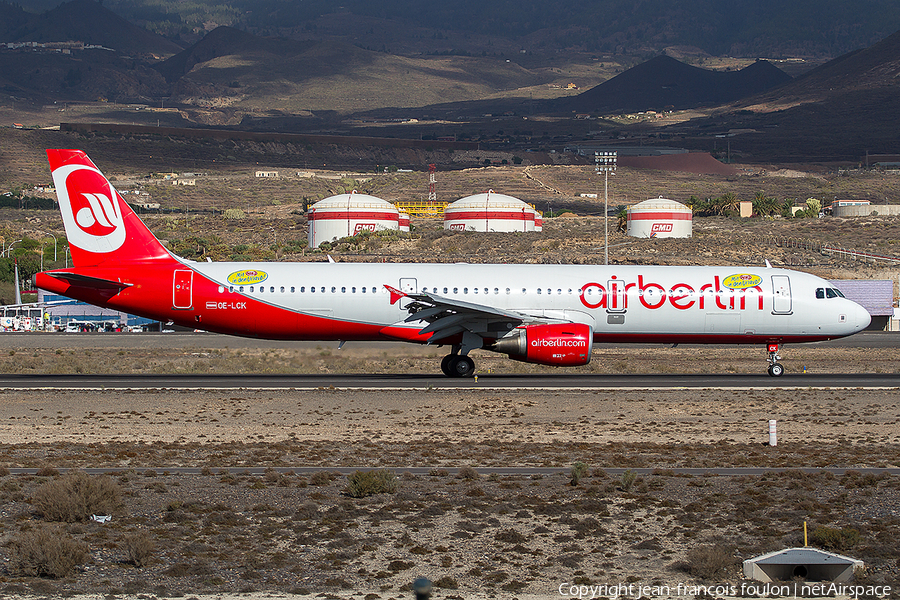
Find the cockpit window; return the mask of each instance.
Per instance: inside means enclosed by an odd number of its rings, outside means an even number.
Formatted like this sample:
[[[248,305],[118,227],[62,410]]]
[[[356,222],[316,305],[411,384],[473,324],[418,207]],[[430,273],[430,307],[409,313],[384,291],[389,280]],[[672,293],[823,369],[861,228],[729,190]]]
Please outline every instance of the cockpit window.
[[[845,297],[841,291],[835,288],[816,288],[816,299],[833,298],[843,298]]]

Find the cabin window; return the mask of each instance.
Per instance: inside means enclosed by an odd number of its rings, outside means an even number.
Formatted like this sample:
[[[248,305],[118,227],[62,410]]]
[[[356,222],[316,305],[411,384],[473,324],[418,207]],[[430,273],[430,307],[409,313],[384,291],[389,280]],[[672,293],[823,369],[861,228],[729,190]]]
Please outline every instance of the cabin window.
[[[301,286],[300,289],[300,293],[305,293],[305,286]]]
[[[229,286],[229,293],[233,293],[234,292],[234,288],[233,286]]]
[[[447,294],[448,292],[448,288],[444,287],[443,290],[443,294]]]
[[[458,292],[458,288],[454,287],[453,290],[453,294],[457,294]]]
[[[332,287],[331,288],[331,293],[336,293],[336,287],[334,286]]]
[[[366,287],[362,287],[361,289],[361,293],[366,293]]]
[[[291,286],[290,291],[290,293],[295,293],[295,287],[293,286]]]
[[[356,293],[356,287],[351,287],[351,293]]]
[[[467,294],[468,293],[468,289],[469,288],[465,287],[463,289],[463,294]]]
[[[484,288],[484,294],[488,295],[487,294],[489,293],[489,289],[488,288]]]
[[[511,292],[510,288],[506,288],[505,292],[508,296]]]
[[[275,292],[275,287],[273,286],[270,287],[270,292],[273,293]],[[282,287],[281,289],[282,293],[284,291]]]
[[[310,289],[311,293],[315,293],[315,288],[313,285]],[[302,291],[302,288],[301,289]]]
[[[346,293],[346,287],[341,287],[341,293]]]
[[[249,288],[249,292],[252,293],[254,292],[254,286],[250,286]]]
[[[240,286],[239,288],[239,292],[242,293],[244,292],[244,286]]]
[[[558,295],[561,295],[562,293],[562,289],[558,289],[557,292]]]
[[[326,289],[323,285],[320,289],[321,294],[322,293],[325,293]]]
[[[473,288],[473,292],[474,294],[478,294],[478,288]]]
[[[522,293],[523,295],[527,294],[527,292],[526,288],[522,288]]]
[[[539,294],[543,293],[542,292],[541,288],[537,288],[537,293]]]
[[[498,288],[494,288],[494,293],[495,295],[499,294],[499,290]]]

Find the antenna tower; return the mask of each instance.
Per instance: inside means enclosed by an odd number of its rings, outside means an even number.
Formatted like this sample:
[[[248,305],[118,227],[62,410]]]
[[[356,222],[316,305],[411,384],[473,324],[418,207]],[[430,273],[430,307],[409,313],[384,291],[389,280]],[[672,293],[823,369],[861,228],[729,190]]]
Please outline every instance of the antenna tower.
[[[430,202],[436,202],[436,190],[435,186],[436,180],[435,181],[436,165],[434,164],[429,164],[429,177],[428,200]]]

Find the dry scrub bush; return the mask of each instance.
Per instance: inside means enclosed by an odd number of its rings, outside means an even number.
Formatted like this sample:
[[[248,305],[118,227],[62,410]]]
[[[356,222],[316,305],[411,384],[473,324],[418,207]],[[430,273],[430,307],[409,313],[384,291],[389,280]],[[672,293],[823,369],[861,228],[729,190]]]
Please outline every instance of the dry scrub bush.
[[[88,546],[64,533],[60,527],[44,526],[33,530],[21,533],[10,542],[9,572],[17,576],[63,578],[70,574],[76,566],[85,562],[88,555]]]
[[[467,465],[460,468],[458,472],[456,477],[460,479],[468,480],[468,481],[480,479],[480,476],[476,469],[472,467]]]
[[[72,472],[62,477],[49,482],[38,488],[33,497],[33,505],[46,520],[67,522],[86,521],[93,514],[112,514],[121,504],[121,489],[115,481],[106,476],[91,476],[82,472]]]
[[[154,542],[146,532],[141,531],[130,534],[126,537],[123,542],[127,562],[139,568],[145,566],[148,562],[155,548]]]
[[[397,486],[397,481],[395,475],[391,472],[382,468],[381,470],[365,471],[356,471],[348,477],[348,483],[345,491],[352,497],[360,498],[383,493],[395,493]]]
[[[815,545],[819,546],[827,550],[838,551],[847,551],[853,549],[861,541],[861,536],[858,530],[851,528],[832,528],[824,526],[818,526],[812,533],[810,541]]]
[[[588,466],[585,462],[578,461],[573,464],[570,473],[570,484],[573,486],[578,486],[581,479],[587,477],[590,471]]]
[[[715,544],[695,547],[687,553],[685,569],[693,576],[707,580],[711,580],[728,574],[728,570],[732,568],[738,562],[733,553],[733,547],[721,544]]]

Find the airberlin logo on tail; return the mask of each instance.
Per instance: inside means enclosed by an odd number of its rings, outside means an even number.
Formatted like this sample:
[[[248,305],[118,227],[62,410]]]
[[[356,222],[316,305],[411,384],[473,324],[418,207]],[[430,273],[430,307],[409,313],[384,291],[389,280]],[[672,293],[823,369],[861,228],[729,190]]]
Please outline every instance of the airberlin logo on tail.
[[[101,173],[94,167],[82,164],[69,164],[57,168],[53,173],[54,184],[57,188],[60,207],[68,239],[71,244],[83,250],[96,253],[107,253],[119,249],[125,241],[125,229],[116,191]]]

